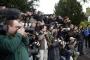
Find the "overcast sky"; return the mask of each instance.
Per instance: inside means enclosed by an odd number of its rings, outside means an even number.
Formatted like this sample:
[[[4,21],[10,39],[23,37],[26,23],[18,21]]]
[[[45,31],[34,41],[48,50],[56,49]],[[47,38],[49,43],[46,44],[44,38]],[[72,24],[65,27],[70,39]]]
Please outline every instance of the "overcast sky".
[[[38,6],[37,10],[41,11],[46,14],[52,14],[54,11],[55,4],[58,3],[59,0],[40,0],[39,3],[39,8]],[[83,5],[83,10],[85,13],[86,9],[85,8],[90,6],[90,2],[89,2]],[[82,2],[81,4],[83,4]]]

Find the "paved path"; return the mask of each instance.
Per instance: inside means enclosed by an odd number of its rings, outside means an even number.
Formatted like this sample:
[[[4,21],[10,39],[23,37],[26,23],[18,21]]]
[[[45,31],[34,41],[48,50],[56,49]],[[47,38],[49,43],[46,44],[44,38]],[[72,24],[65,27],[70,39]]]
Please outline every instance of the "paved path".
[[[89,58],[86,56],[80,56],[79,55],[78,60],[90,60],[90,58]]]
[[[85,55],[81,56],[78,57],[78,60],[90,60],[90,49],[85,49],[84,51]]]

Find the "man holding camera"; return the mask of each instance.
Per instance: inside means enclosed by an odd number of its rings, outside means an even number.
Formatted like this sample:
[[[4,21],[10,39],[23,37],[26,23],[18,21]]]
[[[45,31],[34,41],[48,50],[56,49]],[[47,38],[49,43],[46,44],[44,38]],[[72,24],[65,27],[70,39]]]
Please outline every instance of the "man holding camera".
[[[1,31],[0,32],[0,60],[29,60],[28,52],[27,51],[27,47],[26,47],[28,44],[27,33],[25,33],[24,27],[23,29],[20,25],[20,20],[19,22],[20,18],[19,20],[20,14],[19,10],[15,9],[11,9],[13,8],[5,10],[5,16],[6,20]]]

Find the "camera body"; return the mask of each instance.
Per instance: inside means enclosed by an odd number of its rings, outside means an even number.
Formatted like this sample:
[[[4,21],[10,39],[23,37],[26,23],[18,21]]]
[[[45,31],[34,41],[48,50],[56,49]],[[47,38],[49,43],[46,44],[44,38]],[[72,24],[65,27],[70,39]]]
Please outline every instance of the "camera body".
[[[66,31],[70,31],[70,28],[64,28],[61,30]]]

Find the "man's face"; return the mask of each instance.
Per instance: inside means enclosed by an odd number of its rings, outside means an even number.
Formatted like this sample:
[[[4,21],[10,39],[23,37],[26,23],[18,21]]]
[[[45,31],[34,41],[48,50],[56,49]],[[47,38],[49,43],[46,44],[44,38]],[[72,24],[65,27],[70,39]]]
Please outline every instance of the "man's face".
[[[36,27],[36,23],[33,22],[32,25],[32,27]]]
[[[74,27],[74,25],[71,24],[70,27],[72,30]]]
[[[44,26],[44,28],[42,30],[45,32],[47,30],[47,26]]]
[[[8,25],[8,33],[12,35],[16,34],[17,30],[20,29],[20,25],[19,21],[15,20],[12,22],[12,25]]]

